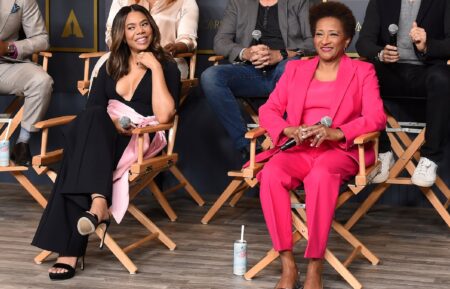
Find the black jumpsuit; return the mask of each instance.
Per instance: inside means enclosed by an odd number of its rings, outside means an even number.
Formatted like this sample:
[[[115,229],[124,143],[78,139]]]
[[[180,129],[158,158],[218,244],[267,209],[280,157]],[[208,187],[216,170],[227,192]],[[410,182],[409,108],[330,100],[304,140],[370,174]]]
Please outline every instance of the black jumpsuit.
[[[106,73],[106,64],[100,69],[92,89],[85,110],[78,114],[76,119],[63,128],[64,140],[64,155],[58,175],[34,238],[31,244],[40,248],[57,253],[61,256],[83,256],[87,246],[88,236],[81,236],[77,229],[77,222],[82,212],[90,209],[91,201],[91,194],[97,193],[105,196],[109,206],[111,205],[112,193],[112,176],[123,152],[130,141],[130,137],[118,133],[107,111],[108,99],[116,99],[131,107],[140,114],[146,116],[153,115],[151,102],[152,98],[152,72],[148,69],[137,87],[131,100],[126,102],[116,91],[116,82]],[[176,103],[179,97],[180,85],[180,74],[176,63],[168,62],[162,65],[167,86]]]

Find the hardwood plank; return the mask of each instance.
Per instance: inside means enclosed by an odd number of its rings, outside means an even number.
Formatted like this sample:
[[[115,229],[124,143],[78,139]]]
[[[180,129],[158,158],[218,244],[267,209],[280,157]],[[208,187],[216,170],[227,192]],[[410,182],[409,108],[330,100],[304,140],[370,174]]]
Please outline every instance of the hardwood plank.
[[[234,240],[239,238],[240,224],[246,224],[246,239],[248,243],[248,263],[253,266],[270,248],[270,241],[257,198],[244,197],[235,208],[224,206],[211,224],[203,225],[200,220],[217,196],[210,196],[205,207],[199,207],[181,191],[167,197],[180,216],[176,222],[170,222],[163,211],[149,193],[138,196],[136,204],[153,221],[178,245],[173,252],[158,242],[152,241],[128,254],[140,271],[135,275],[130,275],[108,250],[98,250],[98,237],[91,237],[86,257],[86,267],[84,271],[78,269],[75,278],[57,283],[48,279],[47,268],[53,264],[56,254],[39,266],[32,259],[41,251],[30,244],[43,209],[18,185],[0,183],[0,249],[3,256],[0,260],[0,284],[1,289],[32,288],[82,288],[99,289],[108,288],[192,289],[221,289],[274,288],[280,273],[278,259],[249,282],[232,274],[232,253]],[[373,266],[361,258],[356,258],[349,268],[366,289],[402,289],[409,288],[448,289],[450,282],[450,232],[440,217],[430,208],[396,208],[376,205],[351,231],[381,259],[381,265]],[[110,234],[123,246],[144,235],[144,230],[128,214],[121,225],[111,224]],[[351,287],[327,264],[324,273],[325,288],[341,289]],[[331,234],[329,246],[339,259],[344,260],[349,249],[336,234]],[[306,261],[303,257],[305,243],[301,242],[295,248],[297,262],[304,278]],[[337,212],[338,220],[346,220],[356,208],[351,203]],[[50,188],[40,187],[47,196]]]

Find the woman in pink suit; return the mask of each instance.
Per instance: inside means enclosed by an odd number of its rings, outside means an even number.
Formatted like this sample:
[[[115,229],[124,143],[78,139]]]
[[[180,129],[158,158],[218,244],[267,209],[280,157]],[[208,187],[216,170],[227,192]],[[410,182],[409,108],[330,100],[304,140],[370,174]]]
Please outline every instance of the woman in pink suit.
[[[314,44],[318,56],[309,60],[291,61],[267,102],[259,109],[260,125],[267,130],[276,148],[258,156],[258,159],[272,156],[258,176],[261,186],[260,192],[263,211],[274,249],[280,252],[282,267],[282,274],[276,288],[300,288],[298,271],[292,251],[292,225],[289,190],[296,188],[302,183],[305,189],[309,239],[305,254],[309,260],[304,289],[318,289],[323,287],[321,279],[323,260],[340,185],[358,172],[358,149],[352,145],[355,138],[361,134],[382,130],[385,126],[386,118],[379,92],[378,81],[372,64],[350,59],[344,53],[354,35],[356,21],[348,7],[339,2],[326,2],[312,7],[310,11],[310,21]],[[296,141],[296,145],[284,151],[278,150],[290,137]],[[332,127],[316,124],[326,115],[332,118]],[[374,151],[369,149],[365,156],[368,164],[374,163]]]

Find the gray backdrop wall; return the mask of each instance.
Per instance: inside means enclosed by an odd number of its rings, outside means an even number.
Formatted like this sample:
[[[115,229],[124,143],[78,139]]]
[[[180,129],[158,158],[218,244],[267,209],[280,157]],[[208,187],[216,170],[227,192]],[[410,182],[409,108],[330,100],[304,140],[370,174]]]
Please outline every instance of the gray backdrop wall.
[[[49,117],[67,114],[75,114],[84,108],[86,100],[76,91],[76,82],[82,77],[83,65],[78,56],[80,51],[95,50],[105,50],[104,37],[105,24],[111,2],[111,0],[88,1],[66,0],[37,0],[46,18],[46,6],[49,12],[48,19],[52,46],[55,51],[49,65],[49,72],[55,81],[53,98],[47,116]],[[232,144],[225,131],[220,125],[208,106],[200,88],[196,88],[180,111],[180,126],[178,131],[176,149],[180,156],[179,167],[201,194],[209,195],[210,200],[221,193],[229,181],[226,172],[231,169],[237,169],[240,165],[239,155],[232,149]],[[197,76],[210,64],[206,60],[212,47],[212,41],[221,19],[228,0],[197,0],[200,10],[199,33],[199,56]],[[380,202],[403,205],[428,205],[426,201],[417,188],[410,186],[393,186]],[[410,104],[403,104],[392,107],[396,113],[407,119],[414,119],[422,117],[419,109]],[[352,8],[358,21],[357,33],[363,21],[367,0],[347,0],[343,1]],[[446,149],[446,161],[441,166],[439,172],[444,178],[447,184],[450,184],[450,168],[449,160],[450,144]],[[51,185],[46,176],[38,176],[31,170],[27,174],[34,183],[44,185]],[[50,134],[50,147],[58,147],[62,142],[60,133],[56,130]],[[72,10],[84,37],[77,37],[75,29],[76,25],[70,17]],[[71,22],[70,27],[75,34],[63,37],[63,32],[69,17]],[[39,139],[36,135],[32,141],[32,152],[39,153]],[[0,182],[14,182],[14,179],[4,172],[0,177]],[[0,109],[6,105],[8,97],[0,97]],[[169,177],[165,176],[164,180],[165,186],[174,181]],[[77,52],[58,52],[58,50],[75,51]],[[95,3],[97,3],[97,13],[95,13]],[[94,20],[97,15],[97,26]],[[360,199],[366,196],[362,193]],[[351,46],[350,51],[355,48]]]

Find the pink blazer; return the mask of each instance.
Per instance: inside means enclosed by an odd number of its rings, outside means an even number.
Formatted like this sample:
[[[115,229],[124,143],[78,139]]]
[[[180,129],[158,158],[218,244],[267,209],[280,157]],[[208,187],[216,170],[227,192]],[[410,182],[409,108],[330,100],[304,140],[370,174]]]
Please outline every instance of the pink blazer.
[[[384,130],[386,123],[386,116],[383,109],[383,104],[380,97],[378,81],[373,65],[369,63],[351,59],[344,55],[341,60],[337,77],[337,88],[334,100],[331,106],[329,115],[333,121],[331,128],[340,128],[345,136],[345,142],[335,143],[335,147],[349,154],[358,162],[358,150],[353,144],[354,139],[359,135],[370,132]],[[302,114],[308,89],[319,61],[318,57],[308,60],[300,60],[290,61],[287,65],[285,71],[268,100],[259,110],[260,126],[266,129],[276,148],[263,152],[257,156],[256,161],[262,161],[274,154],[287,139],[282,133],[285,127],[301,125]],[[366,150],[367,161],[375,159],[373,150]],[[282,118],[286,112],[287,118]]]

